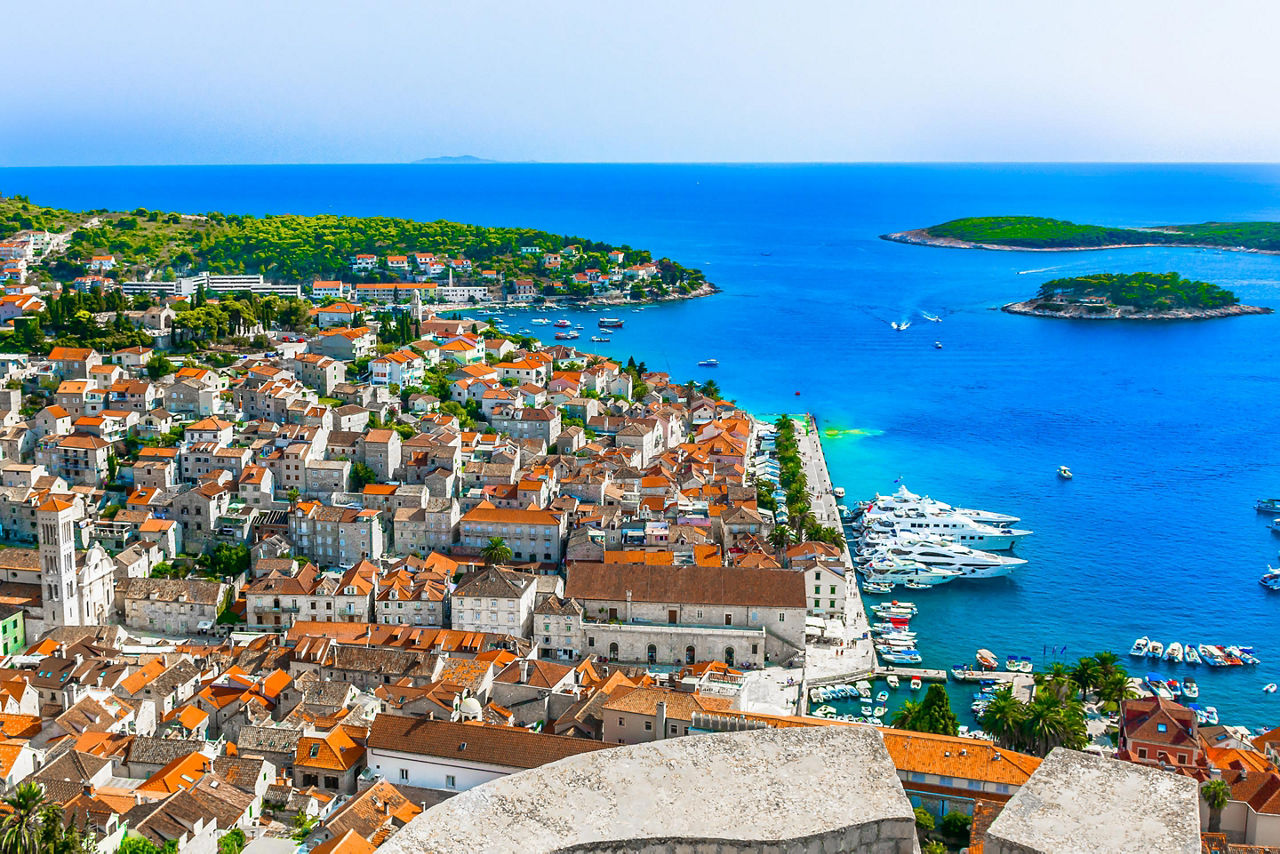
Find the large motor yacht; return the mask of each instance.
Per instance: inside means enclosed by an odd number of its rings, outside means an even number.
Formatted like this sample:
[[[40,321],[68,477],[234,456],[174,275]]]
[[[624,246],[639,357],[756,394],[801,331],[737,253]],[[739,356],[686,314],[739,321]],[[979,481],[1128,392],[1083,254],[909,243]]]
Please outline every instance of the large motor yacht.
[[[877,495],[869,510],[881,509],[888,510],[913,508],[926,513],[953,513],[967,517],[978,523],[998,527],[1008,527],[1020,521],[1018,517],[994,512],[955,507],[926,496],[920,496],[910,492],[904,485],[891,495],[887,496]]]
[[[988,550],[1008,550],[1032,532],[1008,527],[998,527],[979,522],[973,518],[954,511],[944,512],[926,512],[916,507],[905,507],[888,511],[873,509],[864,513],[864,525],[868,530],[886,533],[916,535],[938,535],[964,546]]]
[[[959,569],[962,578],[987,578],[1008,575],[1014,567],[1025,564],[1024,559],[994,554],[953,543],[934,537],[915,539],[900,537],[864,554],[868,562],[885,557],[921,563],[931,568]]]
[[[866,579],[875,583],[904,584],[908,582],[931,586],[948,582],[963,576],[960,570],[937,567],[930,567],[916,561],[896,559],[891,557],[883,557],[870,561],[862,568]]]

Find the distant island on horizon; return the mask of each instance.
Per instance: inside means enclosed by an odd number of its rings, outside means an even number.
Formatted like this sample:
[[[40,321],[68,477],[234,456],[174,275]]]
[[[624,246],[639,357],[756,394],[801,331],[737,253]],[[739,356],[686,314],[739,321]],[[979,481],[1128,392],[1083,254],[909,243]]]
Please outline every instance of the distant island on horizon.
[[[1280,222],[1208,222],[1190,225],[1165,225],[1137,228],[1117,228],[1075,223],[1070,221],[1030,216],[999,216],[995,217],[967,217],[928,227],[881,235],[882,239],[909,244],[940,247],[1018,251],[1069,251],[1168,246],[1280,254]]]
[[[1272,309],[1240,304],[1234,293],[1215,284],[1187,279],[1175,272],[1161,273],[1140,272],[1136,273],[1101,273],[1050,280],[1041,285],[1036,296],[1028,300],[1007,304],[1001,309],[1009,313],[1033,316],[1074,319],[1171,321],[1272,313]]]
[[[467,154],[468,155],[448,155],[429,157],[411,161],[411,165],[456,165],[496,163],[500,161],[482,158]]]

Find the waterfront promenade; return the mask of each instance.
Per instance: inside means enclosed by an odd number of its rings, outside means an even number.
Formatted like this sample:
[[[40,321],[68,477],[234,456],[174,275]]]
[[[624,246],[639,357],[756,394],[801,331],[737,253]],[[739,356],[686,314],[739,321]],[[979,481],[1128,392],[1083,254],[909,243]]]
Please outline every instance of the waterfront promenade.
[[[748,674],[739,703],[744,710],[776,714],[805,714],[807,710],[807,689],[808,685],[851,681],[871,675],[876,667],[876,658],[847,542],[842,548],[841,558],[846,568],[846,582],[843,644],[807,644],[804,666],[801,670],[770,668]],[[808,486],[812,511],[819,525],[843,530],[816,423],[810,414],[795,419],[798,450]]]

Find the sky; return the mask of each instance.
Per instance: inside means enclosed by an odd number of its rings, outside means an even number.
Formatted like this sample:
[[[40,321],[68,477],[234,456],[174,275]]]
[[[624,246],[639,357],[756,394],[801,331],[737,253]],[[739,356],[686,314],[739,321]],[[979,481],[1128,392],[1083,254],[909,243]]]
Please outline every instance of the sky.
[[[552,3],[230,0],[190,3],[68,0],[5,18],[8,77],[0,152],[2,166],[163,164],[405,162],[427,157],[463,154],[498,160],[588,162],[1139,161],[1280,161],[1280,112],[1272,108],[1279,63],[1280,4],[1270,2],[1147,0],[1048,2],[860,2],[635,0],[629,3],[569,0]]]

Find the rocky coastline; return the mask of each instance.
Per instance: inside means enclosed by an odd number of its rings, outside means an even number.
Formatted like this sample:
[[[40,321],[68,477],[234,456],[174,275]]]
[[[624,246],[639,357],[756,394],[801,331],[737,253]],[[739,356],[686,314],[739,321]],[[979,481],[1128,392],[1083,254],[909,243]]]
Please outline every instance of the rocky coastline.
[[[901,232],[882,234],[880,239],[911,245],[948,248],[975,249],[996,251],[1045,253],[1058,252],[1095,251],[1135,248],[1195,248],[1261,254],[1280,254],[1276,251],[1243,247],[1233,247],[1194,243],[1131,243],[1090,246],[1029,247],[973,242],[955,238],[939,237],[929,234],[927,229],[921,228]]]
[[[1208,309],[1183,308],[1157,312],[1139,310],[1131,306],[1106,305],[1104,311],[1089,310],[1098,307],[1075,304],[1053,309],[1042,308],[1044,301],[1038,298],[1004,305],[1001,310],[1011,314],[1064,319],[1096,320],[1159,321],[1196,320],[1274,313],[1272,308],[1246,305],[1237,305]]]

